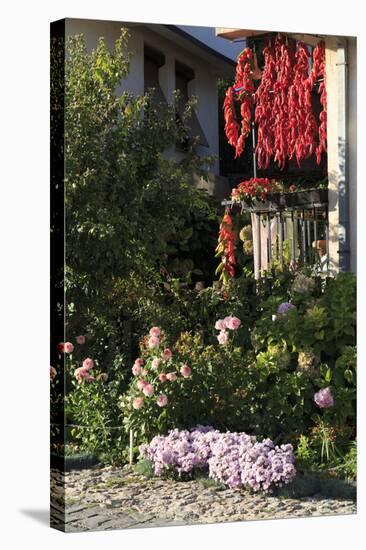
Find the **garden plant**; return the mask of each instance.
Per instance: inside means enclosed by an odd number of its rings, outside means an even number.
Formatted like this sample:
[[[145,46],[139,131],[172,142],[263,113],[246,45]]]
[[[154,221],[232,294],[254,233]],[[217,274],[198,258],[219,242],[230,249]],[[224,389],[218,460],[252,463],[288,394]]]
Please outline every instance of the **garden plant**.
[[[111,52],[102,38],[93,53],[88,53],[82,35],[67,40],[65,113],[67,230],[66,267],[66,342],[56,342],[59,361],[50,367],[51,389],[57,396],[57,385],[63,376],[66,384],[65,407],[68,428],[66,446],[79,452],[92,453],[104,464],[124,464],[131,458],[148,465],[155,475],[186,478],[204,474],[228,486],[266,492],[294,480],[296,473],[315,473],[354,481],[356,476],[356,279],[352,273],[341,273],[334,277],[319,276],[309,269],[274,264],[258,279],[253,278],[252,239],[248,216],[244,214],[222,224],[218,249],[216,237],[224,214],[219,203],[191,183],[194,174],[206,175],[213,158],[199,158],[193,139],[182,162],[165,160],[164,149],[187,137],[187,126],[195,102],[187,102],[182,124],[176,125],[177,95],[170,105],[156,104],[153,90],[142,96],[116,92],[129,70],[128,35],[124,29]],[[218,256],[226,249],[230,263],[222,267],[224,277],[216,272],[215,248]],[[54,399],[51,415],[54,433],[62,404]],[[266,180],[261,188],[254,193],[267,192]],[[237,226],[239,238],[234,239],[233,224]]]

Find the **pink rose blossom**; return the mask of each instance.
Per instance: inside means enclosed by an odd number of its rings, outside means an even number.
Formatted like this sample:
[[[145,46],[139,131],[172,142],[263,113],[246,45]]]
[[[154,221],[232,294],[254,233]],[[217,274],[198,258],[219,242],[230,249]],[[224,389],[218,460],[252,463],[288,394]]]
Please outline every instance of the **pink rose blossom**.
[[[80,367],[74,371],[74,375],[75,377],[78,381],[80,384],[83,380],[86,381],[94,381],[95,379],[95,377],[91,376],[86,368],[82,367]]]
[[[140,391],[146,386],[147,382],[144,380],[138,380],[137,382],[137,386]]]
[[[65,346],[64,342],[61,342],[57,344],[57,349],[60,353],[64,353],[64,346]]]
[[[50,380],[53,381],[57,374],[57,373],[56,369],[52,366],[50,366]]]
[[[154,388],[152,384],[147,383],[144,387],[142,391],[143,391],[144,395],[148,396],[146,397],[150,397],[152,396],[154,392]]]
[[[64,343],[64,352],[69,354],[73,352],[74,348],[73,344],[69,342],[65,342],[67,343]]]
[[[86,340],[86,337],[84,335],[80,335],[76,337],[76,342],[80,345],[81,345],[85,344]]]
[[[150,336],[159,337],[161,333],[160,328],[158,327],[152,327],[149,332]]]
[[[90,358],[85,358],[83,362],[83,368],[87,370],[89,370],[93,368],[94,366],[94,361]]]
[[[158,347],[160,342],[158,337],[156,336],[151,336],[148,341],[148,346],[150,349],[156,347]]]
[[[226,318],[225,319],[226,328],[230,330],[236,330],[240,327],[241,323],[241,320],[238,318],[234,316],[230,316]]]
[[[168,373],[167,372],[167,376],[166,374],[168,380],[172,382],[174,382],[177,378],[177,377],[176,373],[172,372]]]
[[[143,366],[144,362],[145,361],[141,358],[137,358],[134,363],[136,365],[141,366],[139,367]]]
[[[168,360],[172,358],[172,353],[170,349],[169,348],[165,348],[162,354],[162,356],[164,360]]]
[[[157,403],[159,407],[163,407],[167,405],[168,401],[167,395],[161,394],[157,397]]]
[[[222,319],[220,319],[216,321],[215,325],[215,329],[218,330],[225,330],[227,328],[226,325],[225,321]]]
[[[228,339],[228,333],[226,330],[222,330],[217,337],[219,344],[223,345],[227,343]]]
[[[134,409],[138,410],[144,406],[144,399],[141,397],[136,397],[133,401],[132,405]]]
[[[153,369],[156,370],[157,370],[161,363],[161,359],[160,359],[156,357],[155,357],[152,362],[152,364],[151,364]]]
[[[165,381],[166,383],[167,377],[167,376],[165,372],[163,372],[159,374],[159,378],[160,382],[164,383]]]
[[[192,373],[191,369],[187,364],[183,364],[180,370],[180,372],[184,378],[186,378],[190,377]]]
[[[333,407],[334,403],[334,399],[332,395],[331,391],[329,387],[321,389],[316,393],[315,392],[314,399],[315,403],[317,404],[319,408],[328,408]]]
[[[140,366],[136,364],[134,364],[132,368],[132,372],[134,376],[139,376],[137,375],[141,374],[141,370],[142,370]]]

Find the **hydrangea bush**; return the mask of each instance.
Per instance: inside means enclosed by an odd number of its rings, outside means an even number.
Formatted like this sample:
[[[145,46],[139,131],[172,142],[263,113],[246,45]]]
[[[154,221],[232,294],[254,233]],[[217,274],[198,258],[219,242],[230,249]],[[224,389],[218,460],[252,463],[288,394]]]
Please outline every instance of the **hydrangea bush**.
[[[208,472],[209,477],[221,482],[231,488],[246,488],[256,491],[270,492],[274,487],[289,483],[294,479],[296,472],[292,444],[277,446],[268,438],[260,442],[253,436],[242,433],[221,433],[209,426],[198,426],[192,430],[171,430],[167,436],[155,436],[149,444],[140,446],[140,457],[149,459],[153,464],[155,475],[160,476],[174,471],[179,475],[192,473],[196,470],[204,470]]]

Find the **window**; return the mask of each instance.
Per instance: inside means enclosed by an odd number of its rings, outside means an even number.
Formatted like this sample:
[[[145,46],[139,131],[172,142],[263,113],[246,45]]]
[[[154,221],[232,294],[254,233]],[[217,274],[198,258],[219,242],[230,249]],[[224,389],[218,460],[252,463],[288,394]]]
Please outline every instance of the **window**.
[[[195,78],[194,71],[189,67],[177,61],[176,60],[175,69],[175,88],[180,91],[180,97],[178,105],[177,119],[179,123],[184,111],[185,105],[189,98],[188,86],[189,82]],[[199,137],[199,144],[205,147],[209,147],[209,144],[205,136],[196,114],[193,110],[192,114],[188,122],[189,130],[187,138],[183,143],[177,144],[177,147],[187,151],[189,145],[190,139],[197,136]]]
[[[154,90],[154,102],[156,106],[160,103],[166,103],[166,99],[162,90],[160,86],[159,79],[159,68],[165,64],[165,56],[160,52],[149,46],[145,44],[144,47],[144,89],[145,93],[149,91],[152,87]]]

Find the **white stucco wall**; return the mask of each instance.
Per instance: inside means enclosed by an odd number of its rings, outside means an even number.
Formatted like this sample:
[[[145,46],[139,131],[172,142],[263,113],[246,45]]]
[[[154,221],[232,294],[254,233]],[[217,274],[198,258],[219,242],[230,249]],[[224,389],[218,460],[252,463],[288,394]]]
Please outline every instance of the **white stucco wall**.
[[[219,136],[218,103],[216,82],[217,78],[214,68],[188,51],[162,36],[141,25],[130,25],[119,22],[70,19],[66,19],[66,36],[72,36],[78,34],[84,34],[88,51],[96,47],[99,36],[103,36],[108,46],[113,47],[114,42],[118,36],[122,26],[128,27],[131,35],[128,48],[133,53],[129,76],[123,83],[121,89],[136,94],[144,94],[144,42],[157,49],[165,55],[166,64],[159,71],[159,78],[161,87],[167,100],[171,100],[173,91],[175,87],[175,59],[193,68],[196,78],[190,82],[190,93],[198,96],[196,111],[198,118],[210,147],[198,146],[198,153],[202,155],[219,155]],[[173,147],[165,154],[170,158],[180,159],[183,155]],[[217,160],[211,170],[215,174],[219,175],[219,161]]]

